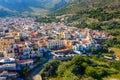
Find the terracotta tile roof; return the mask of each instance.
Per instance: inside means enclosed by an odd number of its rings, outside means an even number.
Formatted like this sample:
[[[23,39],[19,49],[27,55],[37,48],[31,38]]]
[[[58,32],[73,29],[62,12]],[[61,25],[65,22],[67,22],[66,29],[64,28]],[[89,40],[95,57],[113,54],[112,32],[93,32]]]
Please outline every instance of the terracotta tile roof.
[[[0,76],[4,75],[3,71],[1,71],[0,74]]]
[[[68,48],[64,49],[58,50],[53,50],[51,51],[55,53],[58,52],[65,52],[71,50]]]
[[[15,71],[8,71],[8,74],[17,74],[17,72]]]
[[[19,64],[24,64],[33,63],[33,60],[31,59],[27,60],[20,60],[16,62]]]

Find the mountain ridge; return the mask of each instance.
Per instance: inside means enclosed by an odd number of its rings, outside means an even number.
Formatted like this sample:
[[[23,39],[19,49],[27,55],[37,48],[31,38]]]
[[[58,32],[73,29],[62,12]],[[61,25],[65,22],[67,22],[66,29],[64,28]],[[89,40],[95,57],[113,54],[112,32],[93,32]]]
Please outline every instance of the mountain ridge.
[[[9,13],[13,15],[17,15],[15,14],[19,15],[17,14],[22,15],[20,14],[25,15],[23,14],[30,15],[28,14],[32,15],[31,14],[35,15],[33,14],[40,15],[42,14],[40,13],[41,11],[43,16],[43,12],[46,14],[56,10],[60,8],[69,3],[69,0],[0,0],[0,12],[2,12],[3,14],[4,11],[8,13],[8,14],[5,15],[8,16],[9,16]]]

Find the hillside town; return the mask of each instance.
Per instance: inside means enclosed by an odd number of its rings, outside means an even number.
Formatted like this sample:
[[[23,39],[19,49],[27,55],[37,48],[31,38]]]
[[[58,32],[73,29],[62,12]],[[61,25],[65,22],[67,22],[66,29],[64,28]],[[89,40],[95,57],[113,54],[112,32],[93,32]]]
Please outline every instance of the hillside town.
[[[5,80],[10,78],[12,80],[21,80],[20,70],[27,66],[30,70],[32,70],[36,64],[43,60],[47,58],[52,54],[54,59],[63,60],[67,60],[72,58],[73,56],[78,55],[83,55],[92,56],[92,54],[91,50],[94,48],[95,50],[99,50],[102,48],[101,44],[108,38],[111,36],[108,33],[102,32],[98,30],[94,30],[86,28],[84,29],[79,29],[75,27],[71,26],[68,26],[64,23],[50,23],[52,24],[40,23],[36,22],[36,18],[26,17],[7,17],[5,18],[0,18],[0,80]]]

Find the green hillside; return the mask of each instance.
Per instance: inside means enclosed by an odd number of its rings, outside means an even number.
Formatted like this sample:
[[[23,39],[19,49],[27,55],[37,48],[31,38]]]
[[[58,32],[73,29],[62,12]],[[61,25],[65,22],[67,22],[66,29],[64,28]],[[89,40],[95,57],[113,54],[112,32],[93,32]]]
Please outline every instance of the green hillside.
[[[55,12],[56,15],[69,14],[77,14],[75,13],[80,11],[89,9],[90,10],[95,9],[101,7],[108,6],[112,6],[119,5],[120,4],[120,0],[71,0],[71,4],[68,5],[62,8]]]
[[[119,68],[120,64],[120,61],[110,61],[102,58],[94,57],[87,57],[75,56],[72,60],[68,61],[61,62],[61,61],[56,60],[48,61],[50,62],[45,64],[43,69],[40,74],[42,75],[42,79],[45,80],[119,80],[120,78],[120,71],[119,73],[120,67]]]

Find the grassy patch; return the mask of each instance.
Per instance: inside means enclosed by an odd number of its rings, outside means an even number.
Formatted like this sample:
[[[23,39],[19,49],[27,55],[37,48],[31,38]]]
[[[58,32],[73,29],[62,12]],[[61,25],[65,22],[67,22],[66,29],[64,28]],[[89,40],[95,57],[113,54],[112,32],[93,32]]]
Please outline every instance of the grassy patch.
[[[116,57],[120,58],[120,48],[116,48],[114,47],[113,49],[113,47],[110,49],[114,51]]]

